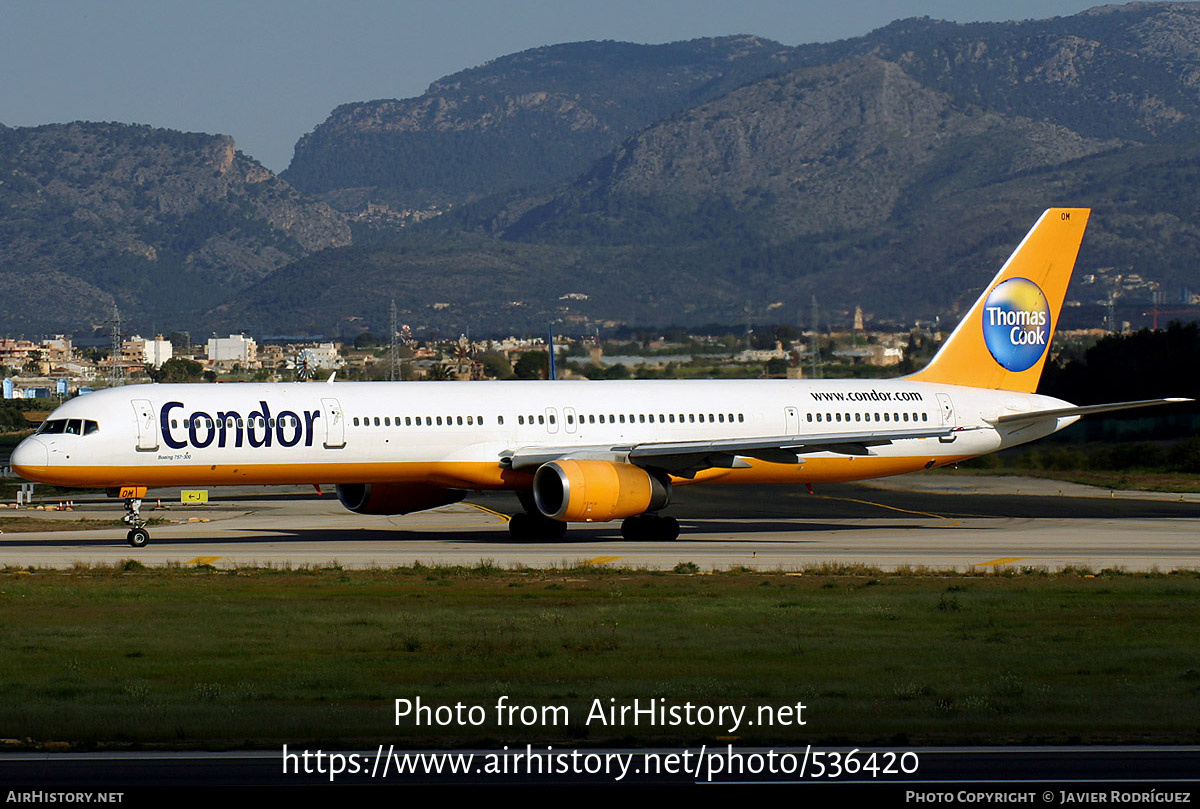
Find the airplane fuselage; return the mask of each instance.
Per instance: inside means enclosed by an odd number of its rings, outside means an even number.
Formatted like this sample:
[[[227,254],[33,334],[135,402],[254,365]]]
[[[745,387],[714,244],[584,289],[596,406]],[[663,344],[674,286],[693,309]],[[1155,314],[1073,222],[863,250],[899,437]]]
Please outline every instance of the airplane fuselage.
[[[610,448],[617,452],[644,444],[769,437],[947,430],[938,437],[899,438],[858,455],[835,451],[806,454],[799,463],[774,463],[750,457],[730,468],[708,468],[673,482],[802,483],[865,479],[943,465],[1039,438],[1076,421],[1076,416],[1050,419],[1006,430],[995,425],[997,416],[1067,406],[1065,402],[1034,394],[900,380],[615,381],[137,385],[99,391],[64,403],[48,420],[50,427],[22,444],[12,461],[25,478],[59,485],[91,487],[201,485],[419,482],[460,489],[528,489],[533,471],[512,468],[505,460],[530,448]]]

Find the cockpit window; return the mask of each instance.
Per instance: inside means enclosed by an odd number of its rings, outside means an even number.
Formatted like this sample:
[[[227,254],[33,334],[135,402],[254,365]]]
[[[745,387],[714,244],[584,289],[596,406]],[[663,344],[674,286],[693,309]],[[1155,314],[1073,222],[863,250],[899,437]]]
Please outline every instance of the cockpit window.
[[[98,422],[92,420],[70,419],[55,419],[44,421],[35,434],[56,434],[89,435],[99,432]]]

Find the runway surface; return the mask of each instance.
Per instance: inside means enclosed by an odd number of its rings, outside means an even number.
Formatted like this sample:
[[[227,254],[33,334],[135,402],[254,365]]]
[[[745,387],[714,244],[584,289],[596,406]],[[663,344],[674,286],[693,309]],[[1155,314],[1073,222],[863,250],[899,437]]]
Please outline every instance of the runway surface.
[[[891,479],[882,486],[843,484],[820,487],[816,494],[782,486],[678,488],[669,512],[681,522],[683,534],[674,542],[628,542],[620,538],[619,523],[573,525],[564,541],[515,543],[509,539],[505,515],[520,508],[509,494],[476,495],[466,503],[414,515],[394,517],[361,516],[344,511],[330,490],[318,498],[311,489],[275,487],[211,491],[210,505],[181,507],[177,490],[163,490],[161,511],[148,500],[145,515],[172,523],[151,526],[151,544],[139,550],[126,545],[122,527],[66,532],[6,533],[0,536],[0,565],[66,568],[78,563],[113,564],[132,557],[148,565],[179,564],[307,566],[386,567],[420,564],[476,565],[485,560],[504,566],[567,566],[583,563],[670,569],[680,562],[693,562],[703,570],[737,568],[794,570],[825,564],[951,569],[1023,567],[1147,570],[1200,569],[1200,496],[1118,493],[1050,481],[927,475]],[[73,512],[31,512],[47,519],[119,519],[121,502],[92,496]],[[0,511],[0,526],[18,511]]]

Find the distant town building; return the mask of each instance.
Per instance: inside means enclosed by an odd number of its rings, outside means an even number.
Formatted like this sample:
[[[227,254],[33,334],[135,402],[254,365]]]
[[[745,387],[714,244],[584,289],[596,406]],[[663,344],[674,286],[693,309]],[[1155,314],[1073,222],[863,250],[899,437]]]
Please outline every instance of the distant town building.
[[[313,347],[306,347],[301,349],[298,355],[301,362],[306,363],[310,369],[335,370],[343,367],[345,363],[334,343],[326,342]]]
[[[173,347],[171,342],[159,335],[152,340],[143,339],[140,335],[136,335],[124,341],[122,350],[123,364],[150,366],[157,369],[173,357]]]
[[[209,363],[219,365],[229,365],[238,364],[245,368],[249,368],[257,365],[257,345],[254,340],[243,335],[231,335],[227,338],[210,338],[207,343],[207,355]]]

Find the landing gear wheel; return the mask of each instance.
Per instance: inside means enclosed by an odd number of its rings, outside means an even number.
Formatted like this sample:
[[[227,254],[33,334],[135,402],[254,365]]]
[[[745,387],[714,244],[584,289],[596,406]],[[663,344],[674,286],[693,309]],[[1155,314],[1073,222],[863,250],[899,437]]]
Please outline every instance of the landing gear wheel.
[[[139,548],[143,547],[149,542],[149,533],[144,527],[137,527],[130,530],[127,535],[127,541],[132,547]]]
[[[623,519],[621,527],[621,536],[627,541],[640,541],[647,538],[644,526],[647,518],[643,516],[633,516]]]
[[[564,538],[567,528],[567,523],[550,519],[540,515],[522,512],[514,515],[510,520],[509,525],[510,536],[515,540],[522,541],[549,540],[558,540]]]
[[[645,514],[626,518],[622,523],[621,532],[624,539],[628,541],[674,541],[680,535],[680,527],[678,521],[674,518]]]

